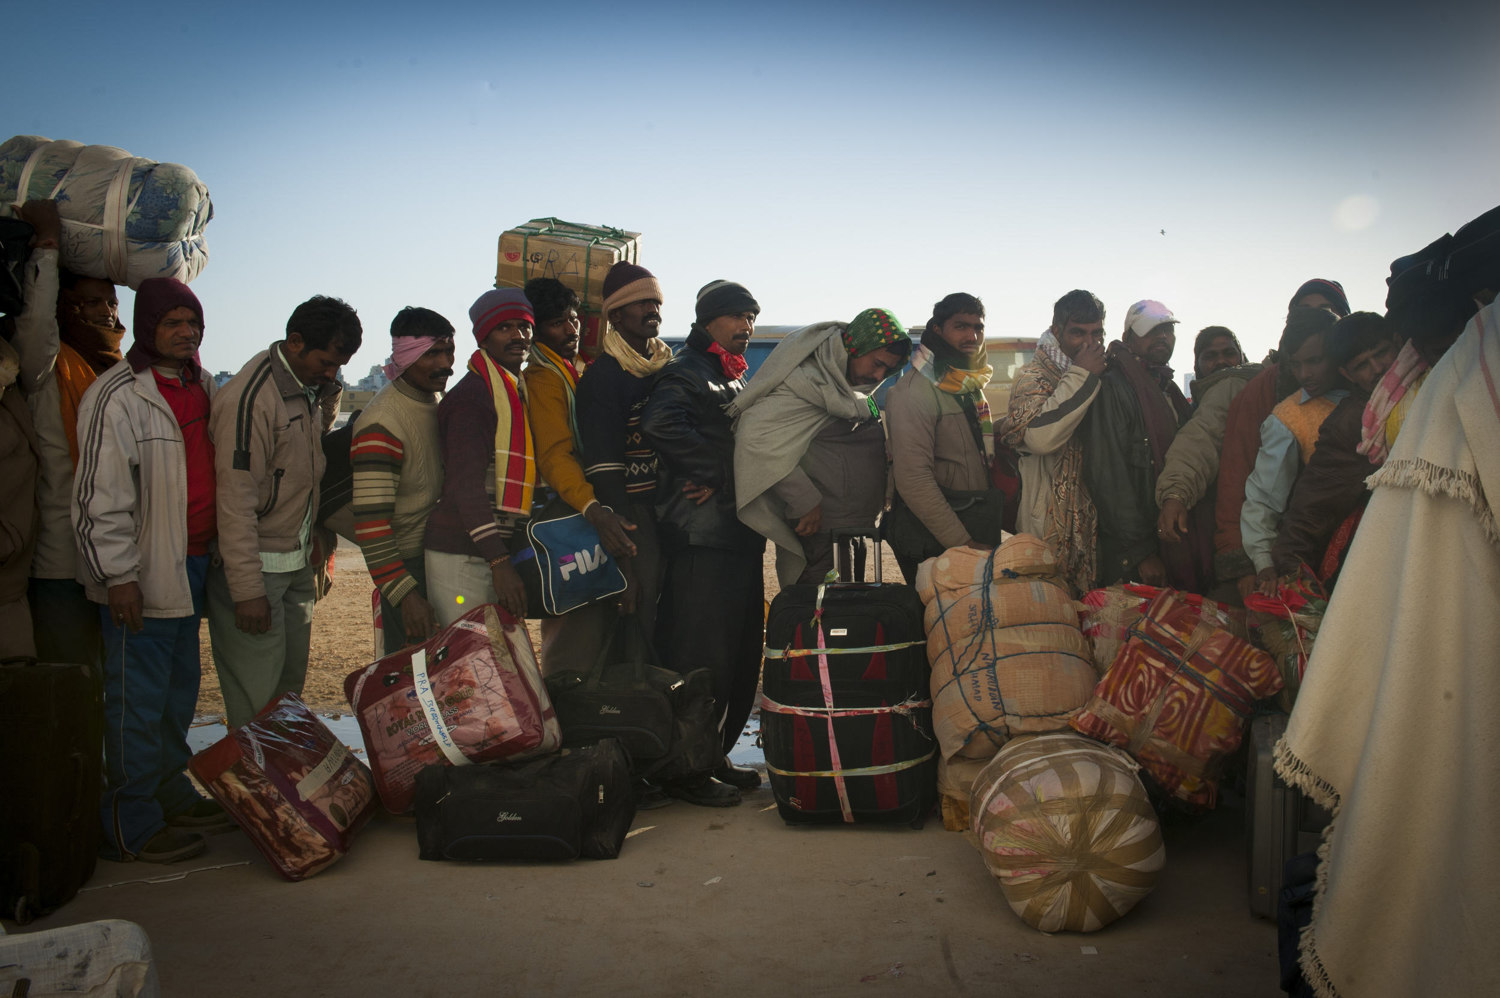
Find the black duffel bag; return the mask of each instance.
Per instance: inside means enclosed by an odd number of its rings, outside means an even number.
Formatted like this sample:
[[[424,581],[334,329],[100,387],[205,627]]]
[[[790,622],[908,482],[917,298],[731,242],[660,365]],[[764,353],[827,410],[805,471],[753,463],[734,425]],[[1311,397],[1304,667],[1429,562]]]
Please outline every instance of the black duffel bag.
[[[1005,493],[997,488],[968,491],[941,489],[945,499],[976,545],[997,546],[1002,539],[1002,525],[1005,507]],[[881,518],[881,538],[901,560],[915,565],[929,558],[941,555],[945,548],[897,492],[891,509]]]
[[[657,782],[687,778],[710,773],[723,761],[718,725],[718,712],[708,669],[699,669],[684,675],[661,666],[635,615],[623,616],[590,671],[568,670],[547,677],[548,692],[561,728],[564,745],[584,745],[606,738],[617,738],[628,752],[634,772]]]
[[[617,741],[608,738],[595,745],[566,749],[558,754],[524,762],[463,766],[431,765],[417,774],[415,804],[420,859],[462,861],[604,859],[616,858],[636,813],[633,782],[625,752]]]

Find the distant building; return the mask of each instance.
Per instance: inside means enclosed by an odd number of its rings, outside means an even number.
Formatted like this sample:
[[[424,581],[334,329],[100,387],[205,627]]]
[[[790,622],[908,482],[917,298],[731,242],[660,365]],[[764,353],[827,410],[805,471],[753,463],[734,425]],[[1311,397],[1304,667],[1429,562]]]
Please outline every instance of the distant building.
[[[221,387],[234,376],[234,372],[222,371],[213,375],[213,381],[217,389]]]
[[[376,392],[390,383],[384,372],[384,364],[371,367],[368,375],[350,387],[360,391]],[[390,362],[391,358],[387,357],[386,363]]]

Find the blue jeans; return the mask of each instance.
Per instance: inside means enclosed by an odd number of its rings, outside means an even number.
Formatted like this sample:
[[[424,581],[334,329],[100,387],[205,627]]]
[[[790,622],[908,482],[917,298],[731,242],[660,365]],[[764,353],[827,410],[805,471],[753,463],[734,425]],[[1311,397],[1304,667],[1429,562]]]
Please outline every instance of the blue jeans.
[[[166,817],[189,810],[201,797],[184,772],[190,755],[186,737],[196,709],[200,678],[199,631],[209,557],[192,555],[185,562],[194,604],[193,616],[177,618],[144,618],[143,630],[132,633],[115,624],[107,606],[99,608],[105,651],[105,745],[106,781],[101,808],[104,838],[101,854],[114,860],[136,852],[166,825]]]

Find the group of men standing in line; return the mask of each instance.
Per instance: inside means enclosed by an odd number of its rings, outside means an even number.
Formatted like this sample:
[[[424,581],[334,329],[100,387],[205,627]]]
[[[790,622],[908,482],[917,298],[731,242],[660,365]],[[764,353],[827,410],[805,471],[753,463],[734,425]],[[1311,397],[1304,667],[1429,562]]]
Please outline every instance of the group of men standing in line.
[[[1014,455],[1021,481],[1014,527],[1046,539],[1075,590],[1132,579],[1236,600],[1306,563],[1331,580],[1363,500],[1363,479],[1384,453],[1425,370],[1468,320],[1399,324],[1350,309],[1338,283],[1315,279],[1296,291],[1274,359],[1248,365],[1232,331],[1211,325],[1195,338],[1192,404],[1172,381],[1176,317],[1156,300],[1130,306],[1120,340],[1104,347],[1105,306],[1087,290],[1063,295],[998,420],[989,413],[983,302],[961,291],[939,300],[916,342],[887,309],[866,309],[849,322],[821,322],[786,336],[747,384],[745,355],[761,306],[744,286],[721,279],[699,290],[687,343],[675,356],[660,338],[662,288],[646,268],[620,262],[604,281],[602,354],[586,367],[580,357],[580,298],[555,279],[483,292],[468,311],[475,348],[450,391],[458,350],[454,325],[432,309],[406,307],[393,319],[389,383],[357,417],[349,450],[354,493],[345,510],[319,510],[323,442],[341,403],[336,372],[361,346],[362,323],[346,302],[318,295],[296,307],[279,339],[217,391],[197,361],[205,311],[185,284],[149,279],[136,292],[133,345],[124,353],[113,285],[58,268],[56,205],[36,201],[21,210],[38,232],[12,341],[0,343],[0,430],[13,431],[5,517],[16,544],[0,571],[0,616],[31,611],[35,624],[6,629],[10,653],[103,664],[107,732],[104,855],[168,863],[203,851],[201,832],[228,824],[220,808],[197,793],[183,772],[199,681],[198,622],[206,612],[229,725],[240,726],[283,691],[300,691],[306,671],[323,525],[359,543],[382,603],[387,650],[424,640],[474,606],[495,602],[520,618],[533,611],[515,564],[529,519],[544,502],[582,514],[626,573],[623,596],[542,621],[544,671],[589,666],[624,623],[651,637],[668,667],[711,669],[726,757],[713,775],[652,789],[696,804],[731,806],[761,778],[727,759],[751,712],[760,667],[765,540],[776,544],[779,583],[820,582],[833,567],[836,530],[882,526],[909,580],[921,558],[955,546],[998,544],[1006,500],[993,485],[997,454]],[[881,409],[872,392],[911,361]]]

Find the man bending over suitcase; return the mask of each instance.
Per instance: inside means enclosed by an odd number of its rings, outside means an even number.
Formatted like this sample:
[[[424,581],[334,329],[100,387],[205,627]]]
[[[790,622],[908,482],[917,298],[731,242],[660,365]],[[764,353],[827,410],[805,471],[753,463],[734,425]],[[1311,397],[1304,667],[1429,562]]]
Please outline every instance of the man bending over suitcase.
[[[208,417],[213,384],[197,361],[204,326],[202,306],[187,286],[168,278],[152,278],[141,283],[134,303],[135,342],[124,359],[103,373],[83,395],[79,409],[79,459],[74,488],[72,518],[87,596],[99,606],[105,649],[105,742],[106,784],[101,808],[106,858],[164,863],[190,858],[204,851],[204,839],[192,829],[226,823],[221,808],[199,796],[184,772],[190,753],[185,737],[196,707],[201,669],[198,638],[211,541],[216,533],[215,480]]]

